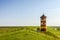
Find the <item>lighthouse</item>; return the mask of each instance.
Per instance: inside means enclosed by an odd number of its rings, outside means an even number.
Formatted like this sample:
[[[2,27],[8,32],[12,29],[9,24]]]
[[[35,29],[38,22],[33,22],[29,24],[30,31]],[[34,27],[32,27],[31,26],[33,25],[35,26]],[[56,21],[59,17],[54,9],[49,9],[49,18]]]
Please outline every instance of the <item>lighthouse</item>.
[[[40,23],[41,27],[40,31],[41,30],[42,31],[46,31],[46,27],[47,29],[46,24],[46,16],[43,14],[40,18],[41,20],[40,21],[41,25]]]

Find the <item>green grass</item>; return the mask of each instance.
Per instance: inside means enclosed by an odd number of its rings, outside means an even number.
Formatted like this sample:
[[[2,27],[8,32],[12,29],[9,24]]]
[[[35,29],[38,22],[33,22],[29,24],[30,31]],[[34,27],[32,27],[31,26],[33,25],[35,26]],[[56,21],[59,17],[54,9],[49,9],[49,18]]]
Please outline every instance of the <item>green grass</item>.
[[[39,27],[35,27],[32,26],[28,27],[5,27],[7,28],[1,27],[0,30],[0,40],[60,40],[60,37],[57,36],[60,36],[60,30],[56,30],[52,27],[48,27],[46,32],[38,32],[35,30]]]

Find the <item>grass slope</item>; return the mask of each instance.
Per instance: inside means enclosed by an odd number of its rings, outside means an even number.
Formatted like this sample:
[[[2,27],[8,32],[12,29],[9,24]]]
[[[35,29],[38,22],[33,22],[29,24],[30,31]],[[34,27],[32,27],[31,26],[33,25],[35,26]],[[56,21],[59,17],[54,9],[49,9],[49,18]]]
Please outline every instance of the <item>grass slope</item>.
[[[59,30],[55,30],[53,27],[49,27],[47,28],[47,32],[36,32],[37,27],[31,27],[33,26],[29,27],[13,27],[7,28],[9,27],[4,28],[0,28],[0,40],[60,40],[60,38],[57,36],[60,36],[60,32],[59,34],[60,31]]]

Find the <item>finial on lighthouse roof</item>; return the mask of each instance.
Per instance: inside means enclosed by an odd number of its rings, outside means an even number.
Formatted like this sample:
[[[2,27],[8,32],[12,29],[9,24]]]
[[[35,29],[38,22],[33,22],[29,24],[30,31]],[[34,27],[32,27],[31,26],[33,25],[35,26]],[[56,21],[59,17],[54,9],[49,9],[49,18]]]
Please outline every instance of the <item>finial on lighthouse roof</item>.
[[[46,16],[44,14],[44,11],[42,16]]]

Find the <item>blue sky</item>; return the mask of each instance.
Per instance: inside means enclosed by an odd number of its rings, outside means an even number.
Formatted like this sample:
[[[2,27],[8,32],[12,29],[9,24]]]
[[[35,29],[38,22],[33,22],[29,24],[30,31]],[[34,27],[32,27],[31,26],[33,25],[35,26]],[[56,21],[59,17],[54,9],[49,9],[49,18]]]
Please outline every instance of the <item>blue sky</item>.
[[[60,0],[0,0],[0,26],[30,26],[28,25],[33,26],[39,26],[40,24],[40,16],[44,13],[47,17],[47,26],[60,26]]]

